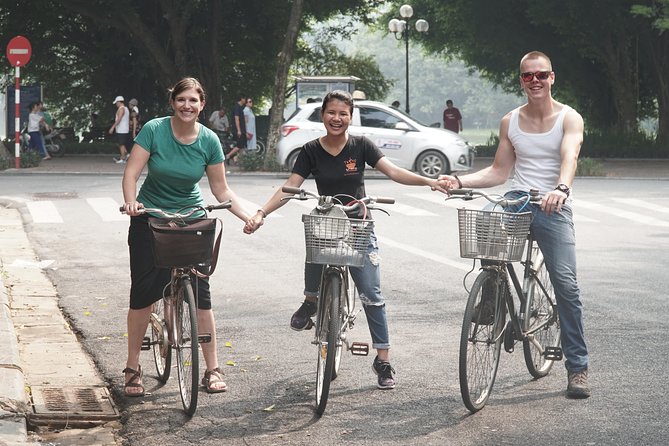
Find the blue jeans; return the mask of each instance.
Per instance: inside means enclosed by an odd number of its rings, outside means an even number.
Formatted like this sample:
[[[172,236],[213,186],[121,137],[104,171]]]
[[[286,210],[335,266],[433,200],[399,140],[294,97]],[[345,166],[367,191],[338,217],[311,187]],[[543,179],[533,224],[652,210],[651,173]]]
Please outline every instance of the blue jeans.
[[[349,270],[358,291],[366,316],[374,349],[386,349],[390,347],[385,301],[380,289],[380,273],[378,249],[378,243],[375,235],[372,231],[363,267],[350,267]],[[309,263],[305,263],[305,296],[318,297],[323,265]]]
[[[565,366],[569,372],[576,372],[587,369],[589,361],[587,347],[585,342],[583,320],[583,306],[581,301],[576,272],[575,233],[571,206],[563,206],[559,213],[548,214],[542,211],[538,204],[528,204],[524,210],[533,212],[533,219],[530,230],[544,256],[546,266],[555,292],[561,328],[561,343],[565,358]],[[524,195],[524,192],[512,191],[504,196],[514,198]]]
[[[41,155],[45,157],[48,156],[48,152],[46,150],[41,132],[36,131],[34,132],[29,132],[30,138],[30,147],[38,149]]]

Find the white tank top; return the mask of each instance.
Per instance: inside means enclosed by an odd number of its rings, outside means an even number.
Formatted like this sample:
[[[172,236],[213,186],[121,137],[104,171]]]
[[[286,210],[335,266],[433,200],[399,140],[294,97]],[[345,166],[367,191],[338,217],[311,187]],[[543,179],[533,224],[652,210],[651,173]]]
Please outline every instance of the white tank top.
[[[558,183],[560,172],[561,160],[560,147],[564,133],[563,126],[564,116],[572,108],[564,104],[552,129],[544,133],[528,133],[521,130],[518,124],[519,108],[512,111],[509,127],[509,138],[514,148],[516,157],[515,166],[515,173],[511,185],[513,190],[528,191],[533,188],[539,190],[541,194],[554,190]]]
[[[127,107],[123,106],[120,108],[123,109],[124,113],[120,121],[116,127],[115,129],[116,133],[122,134],[126,134],[129,133],[129,112]],[[119,112],[117,109],[117,113]]]

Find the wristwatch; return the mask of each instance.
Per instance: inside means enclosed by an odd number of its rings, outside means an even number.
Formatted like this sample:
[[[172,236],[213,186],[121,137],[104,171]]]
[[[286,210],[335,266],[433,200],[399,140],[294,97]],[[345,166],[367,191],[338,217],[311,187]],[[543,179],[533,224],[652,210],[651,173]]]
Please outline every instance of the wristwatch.
[[[555,190],[557,190],[566,194],[567,197],[569,197],[571,190],[566,184],[562,183],[561,183],[556,186]]]

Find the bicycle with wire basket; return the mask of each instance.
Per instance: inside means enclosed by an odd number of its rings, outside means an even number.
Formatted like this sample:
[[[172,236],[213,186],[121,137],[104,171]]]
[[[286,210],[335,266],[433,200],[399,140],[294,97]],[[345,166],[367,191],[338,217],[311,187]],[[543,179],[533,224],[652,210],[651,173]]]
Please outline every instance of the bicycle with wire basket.
[[[157,267],[170,269],[170,281],[163,290],[163,298],[154,303],[150,316],[148,336],[143,339],[142,350],[152,350],[158,379],[163,384],[167,382],[171,373],[173,353],[175,353],[177,374],[181,400],[185,412],[189,417],[194,414],[197,406],[199,386],[199,343],[211,342],[211,333],[198,333],[196,303],[193,282],[196,277],[208,277],[215,269],[222,231],[222,226],[217,218],[193,217],[215,210],[231,208],[231,200],[215,205],[186,207],[174,213],[155,208],[143,208],[140,212],[160,216],[160,218],[149,217],[149,224],[153,238],[153,256]]]
[[[306,262],[324,265],[321,276],[315,324],[311,321],[307,328],[316,327],[312,343],[318,347],[316,387],[316,412],[319,417],[324,413],[328,400],[331,382],[338,376],[343,348],[357,356],[367,356],[369,352],[369,344],[360,342],[352,342],[349,338],[350,331],[353,327],[360,310],[356,310],[355,305],[357,291],[350,276],[349,267],[362,267],[366,258],[370,236],[374,227],[374,223],[367,211],[374,208],[374,203],[389,204],[395,203],[393,198],[367,197],[356,200],[349,196],[320,196],[302,189],[284,186],[283,192],[298,195],[283,198],[284,200],[297,199],[301,200],[318,199],[318,204],[311,213],[302,216],[305,234]],[[347,214],[358,210],[362,218],[349,218]],[[351,203],[345,206],[339,200],[343,197],[350,199]]]
[[[482,197],[496,205],[492,210],[458,209],[460,257],[474,259],[474,266],[462,281],[474,270],[478,258],[482,266],[470,290],[463,319],[459,350],[459,376],[461,393],[465,406],[472,412],[480,411],[485,405],[492,391],[498,368],[502,342],[506,351],[512,353],[517,341],[522,341],[525,363],[533,378],[541,378],[549,373],[554,362],[563,359],[560,344],[560,325],[554,293],[546,268],[543,255],[529,230],[532,218],[532,212],[522,212],[528,205],[542,201],[536,189],[515,200],[496,195],[489,195],[479,191],[461,189],[450,191],[451,197],[466,200]],[[512,264],[520,261],[522,266],[522,284]],[[510,285],[511,283],[519,302],[517,311]]]

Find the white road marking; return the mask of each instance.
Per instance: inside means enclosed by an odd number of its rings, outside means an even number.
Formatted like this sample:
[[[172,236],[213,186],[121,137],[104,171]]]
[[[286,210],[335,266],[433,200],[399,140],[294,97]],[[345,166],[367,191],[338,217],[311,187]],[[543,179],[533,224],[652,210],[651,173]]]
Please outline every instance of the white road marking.
[[[107,222],[120,221],[127,221],[129,217],[119,211],[120,205],[118,202],[108,197],[102,198],[87,198],[86,201],[96,213],[100,216],[102,220]]]
[[[638,207],[660,213],[669,214],[669,207],[662,206],[649,202],[641,200],[628,198],[613,198],[613,202],[614,201],[630,206]]]
[[[63,220],[52,201],[28,201],[26,204],[34,223],[63,223]]]
[[[417,256],[458,269],[464,271],[472,270],[471,263],[465,263],[453,260],[418,248],[383,237],[377,236],[378,240],[383,244],[405,251]]]
[[[610,207],[600,204],[579,199],[576,203],[577,206],[603,213],[612,215],[638,223],[652,226],[665,227],[669,227],[669,222],[652,217],[643,215],[638,213]]]

